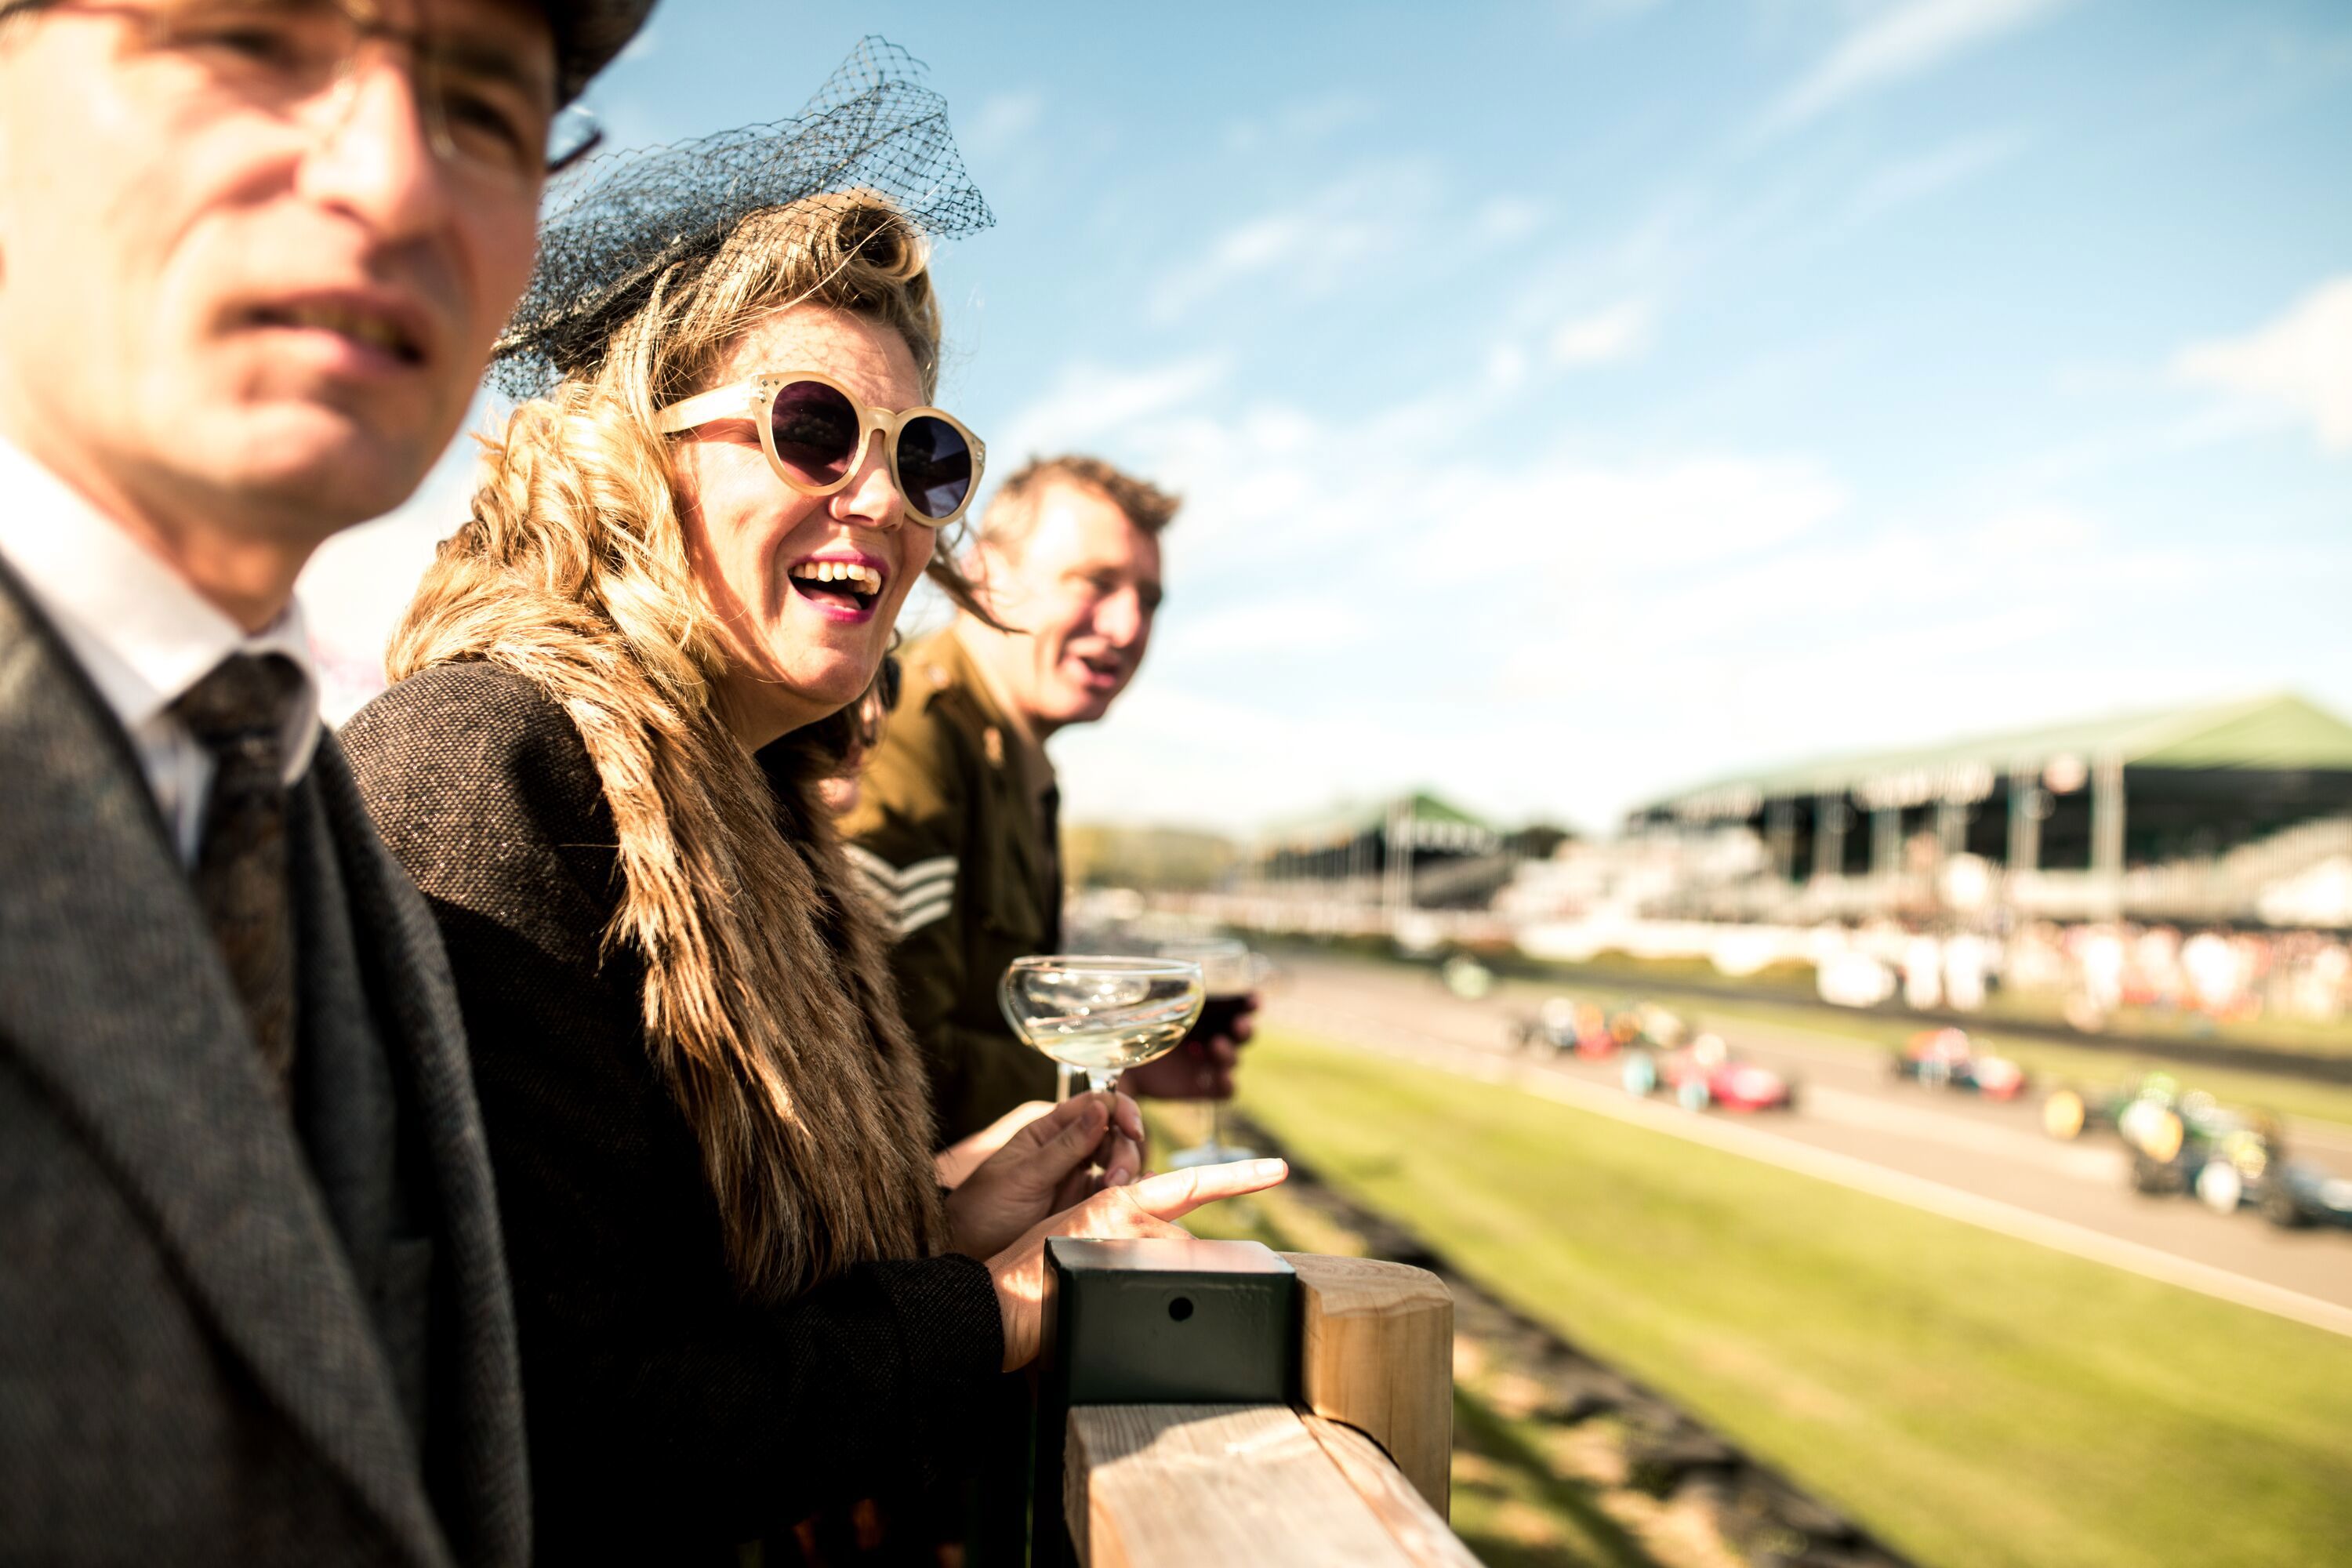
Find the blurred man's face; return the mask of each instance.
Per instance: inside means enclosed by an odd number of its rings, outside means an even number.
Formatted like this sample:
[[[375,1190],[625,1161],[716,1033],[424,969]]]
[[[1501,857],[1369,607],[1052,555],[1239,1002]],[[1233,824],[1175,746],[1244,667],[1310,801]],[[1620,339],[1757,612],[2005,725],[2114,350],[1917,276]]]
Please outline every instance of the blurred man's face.
[[[1023,656],[1001,660],[1000,668],[1023,715],[1042,735],[1064,725],[1098,721],[1140,666],[1161,595],[1160,546],[1102,493],[1086,485],[1055,481],[1037,497],[1037,515],[1028,535],[1004,550],[984,549],[981,560],[987,604],[1019,634],[1009,644]]]
[[[391,0],[343,8],[318,0],[61,0],[0,24],[0,429],[84,489],[157,518],[191,517],[300,548],[404,500],[456,431],[495,335],[529,277],[555,67],[551,35],[535,6],[506,0]],[[435,58],[435,132],[427,134],[417,39]]]

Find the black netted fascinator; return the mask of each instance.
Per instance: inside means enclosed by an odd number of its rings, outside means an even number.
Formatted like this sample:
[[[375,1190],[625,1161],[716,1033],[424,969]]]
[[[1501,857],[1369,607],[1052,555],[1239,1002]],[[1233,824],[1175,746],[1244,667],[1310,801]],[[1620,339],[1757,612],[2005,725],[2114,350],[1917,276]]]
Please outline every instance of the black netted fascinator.
[[[543,394],[562,374],[593,374],[614,333],[644,307],[659,281],[684,282],[709,263],[740,224],[752,214],[829,192],[877,192],[917,229],[933,237],[959,237],[991,226],[994,217],[962,165],[948,121],[946,100],[925,85],[922,63],[881,38],[863,40],[794,119],[724,132],[698,141],[598,157],[567,176],[541,224],[538,266],[505,334],[494,350],[488,380],[499,391],[519,399]]]

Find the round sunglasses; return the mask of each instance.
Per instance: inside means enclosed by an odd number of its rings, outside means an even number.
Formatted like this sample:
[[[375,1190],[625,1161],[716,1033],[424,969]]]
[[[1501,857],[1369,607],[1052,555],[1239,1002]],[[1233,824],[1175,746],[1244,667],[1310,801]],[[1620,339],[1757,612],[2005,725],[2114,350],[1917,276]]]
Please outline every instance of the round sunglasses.
[[[774,372],[694,396],[658,411],[658,430],[671,435],[722,419],[749,418],[758,428],[770,466],[788,486],[806,495],[834,494],[851,482],[871,435],[882,434],[888,468],[911,521],[935,529],[955,521],[968,508],[984,468],[985,445],[962,424],[939,408],[919,406],[895,412],[861,405],[842,384],[817,372]]]

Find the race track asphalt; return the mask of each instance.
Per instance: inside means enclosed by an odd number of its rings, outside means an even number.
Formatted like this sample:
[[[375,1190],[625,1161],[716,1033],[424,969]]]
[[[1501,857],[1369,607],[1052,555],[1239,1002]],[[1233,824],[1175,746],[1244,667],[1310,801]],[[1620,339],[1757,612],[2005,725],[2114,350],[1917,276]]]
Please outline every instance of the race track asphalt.
[[[1807,1028],[1709,1019],[1734,1049],[1797,1080],[1801,1088],[1794,1111],[1696,1113],[1893,1173],[1887,1195],[1920,1191],[1907,1177],[2009,1206],[2352,1311],[2352,1230],[2277,1231],[2249,1210],[2223,1216],[2186,1197],[2145,1197],[2128,1191],[2124,1151],[2110,1133],[2069,1143],[2053,1141],[2041,1131],[2039,1090],[2003,1105],[1893,1079],[1886,1053]],[[1504,1066],[1614,1088],[1621,1064],[1523,1050],[1510,1041],[1513,1019],[1530,1015],[1553,991],[1533,982],[1505,981],[1486,998],[1470,1002],[1448,993],[1428,969],[1290,953],[1267,985],[1264,1016],[1268,1025],[1420,1058],[1441,1067]],[[2294,1157],[2352,1174],[2352,1130],[2329,1124],[2289,1123]],[[1667,999],[1686,1020],[1708,1013],[1705,1005]]]

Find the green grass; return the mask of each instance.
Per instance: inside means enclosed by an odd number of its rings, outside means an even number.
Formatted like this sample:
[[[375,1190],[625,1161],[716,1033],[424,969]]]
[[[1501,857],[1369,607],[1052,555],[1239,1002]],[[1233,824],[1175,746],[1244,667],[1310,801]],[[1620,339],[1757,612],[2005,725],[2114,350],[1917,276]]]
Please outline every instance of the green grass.
[[[1546,1453],[1547,1428],[1538,1421],[1498,1409],[1473,1385],[1458,1384],[1454,1392],[1454,1440],[1449,1524],[1486,1568],[1654,1568],[1654,1561],[1602,1506],[1591,1487],[1559,1472]],[[1278,1250],[1358,1255],[1360,1240],[1278,1189],[1198,1210],[1186,1222],[1194,1234],[1214,1239],[1256,1240]],[[1206,1135],[1206,1121],[1191,1110],[1153,1103],[1145,1110],[1155,1150],[1184,1147]]]
[[[1500,1297],[1664,1393],[1929,1564],[2305,1564],[2338,1559],[2352,1533],[2352,1341],[1507,1089],[1267,1030],[1244,1079],[1246,1108],[1338,1189],[1418,1230]]]
[[[1454,1458],[1449,1524],[1486,1568],[1651,1568],[1654,1560],[1619,1522],[1600,1507],[1589,1489],[1555,1473],[1546,1454],[1540,1423],[1507,1415],[1469,1390],[1457,1388],[1454,1399]]]

